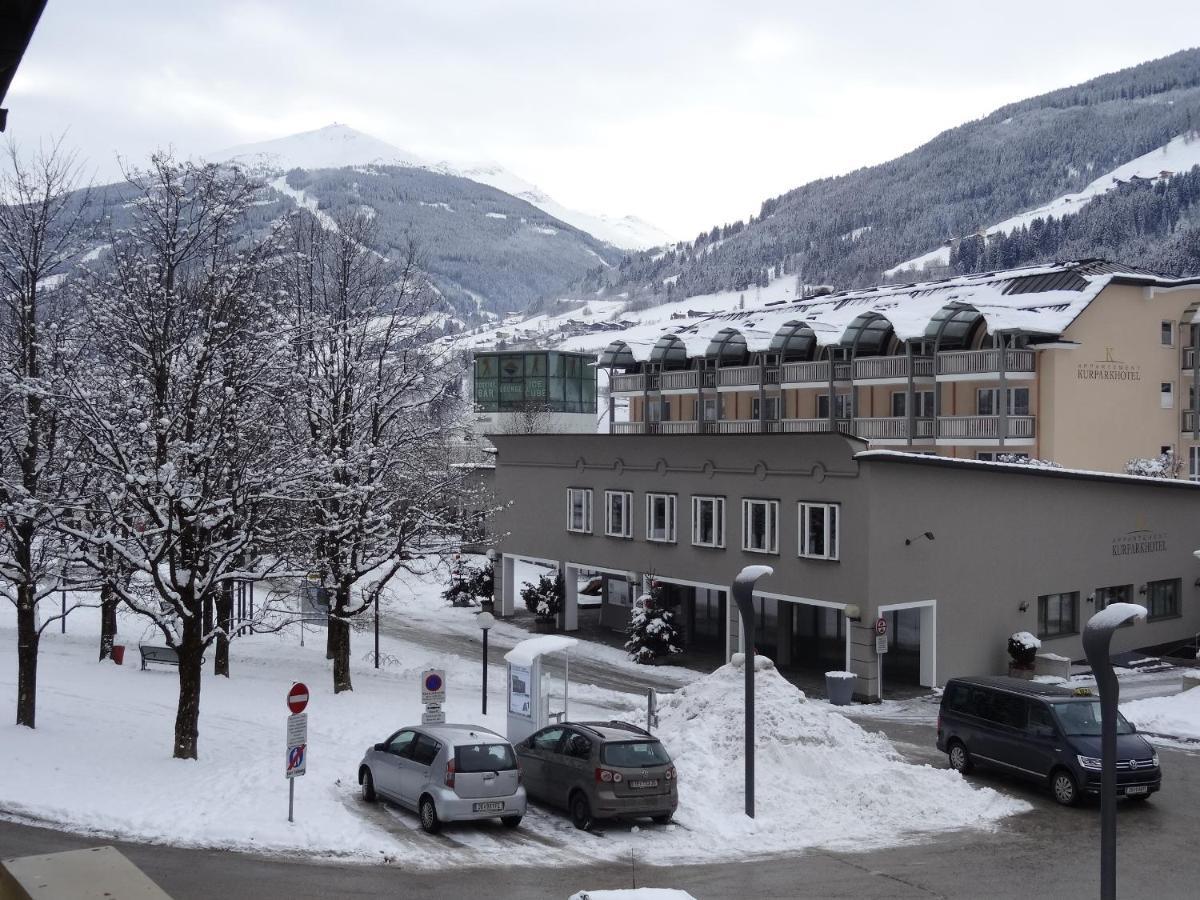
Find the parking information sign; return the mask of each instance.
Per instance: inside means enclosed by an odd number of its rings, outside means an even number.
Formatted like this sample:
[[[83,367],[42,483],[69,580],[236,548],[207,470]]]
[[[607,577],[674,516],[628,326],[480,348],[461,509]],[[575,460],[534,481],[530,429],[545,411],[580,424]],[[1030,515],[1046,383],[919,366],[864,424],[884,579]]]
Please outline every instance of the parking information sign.
[[[430,669],[423,672],[421,678],[421,695],[422,703],[427,706],[434,705],[441,705],[445,703],[446,694],[445,671],[438,669]]]
[[[286,777],[293,778],[305,774],[306,768],[307,722],[307,713],[299,713],[288,716],[287,727],[287,760]]]
[[[421,721],[422,725],[439,724],[444,724],[446,720],[444,709],[439,704],[430,704],[425,707]]]

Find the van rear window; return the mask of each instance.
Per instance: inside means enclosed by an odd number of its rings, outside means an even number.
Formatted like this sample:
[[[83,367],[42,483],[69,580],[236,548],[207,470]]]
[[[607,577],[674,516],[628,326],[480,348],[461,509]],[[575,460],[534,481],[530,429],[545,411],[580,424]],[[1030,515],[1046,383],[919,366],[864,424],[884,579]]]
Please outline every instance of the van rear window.
[[[516,769],[516,762],[511,746],[507,744],[472,744],[457,746],[455,753],[455,768],[457,772],[464,773],[486,772]]]
[[[621,768],[631,768],[664,765],[670,763],[670,758],[661,743],[657,741],[638,741],[630,742],[609,743],[602,747],[601,760],[605,764]]]

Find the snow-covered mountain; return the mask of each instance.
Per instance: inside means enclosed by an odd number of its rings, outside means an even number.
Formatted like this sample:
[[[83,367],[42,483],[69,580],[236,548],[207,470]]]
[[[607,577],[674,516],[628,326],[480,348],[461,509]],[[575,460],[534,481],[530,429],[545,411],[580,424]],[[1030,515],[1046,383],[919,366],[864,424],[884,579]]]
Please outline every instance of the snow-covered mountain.
[[[1036,218],[1061,217],[1079,213],[1090,201],[1136,179],[1155,180],[1188,170],[1200,163],[1200,136],[1191,133],[1177,136],[1166,144],[1131,160],[1096,178],[1079,191],[1065,194],[1035,208],[1027,210],[983,229],[986,235],[1008,234],[1024,226],[1028,227]],[[950,264],[950,246],[943,246],[884,271],[884,276],[890,278],[899,276],[906,272],[917,274],[927,266],[944,267]]]
[[[613,217],[588,213],[567,208],[549,196],[537,186],[523,179],[495,162],[464,165],[457,170],[459,174],[472,180],[489,185],[520,198],[603,241],[624,249],[643,250],[671,243],[671,237],[659,228],[634,216]]]
[[[374,164],[424,168],[443,174],[456,175],[490,186],[523,200],[560,220],[620,249],[641,250],[666,244],[671,238],[660,229],[634,216],[613,217],[570,209],[557,202],[539,188],[496,163],[458,165],[428,160],[344,124],[335,123],[325,127],[276,139],[231,147],[204,155],[213,162],[236,162],[250,169],[277,172],[298,168],[306,170],[363,166]]]

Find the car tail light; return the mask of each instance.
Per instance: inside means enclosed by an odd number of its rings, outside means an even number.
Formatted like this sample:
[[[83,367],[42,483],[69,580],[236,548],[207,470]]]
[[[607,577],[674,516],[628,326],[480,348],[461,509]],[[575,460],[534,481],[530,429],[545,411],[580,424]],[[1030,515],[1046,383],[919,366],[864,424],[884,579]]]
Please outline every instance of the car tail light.
[[[665,779],[669,781],[676,779],[676,768],[672,765],[667,768],[665,775]]]
[[[455,787],[455,764],[454,760],[450,760],[447,764],[445,778],[444,782],[447,787]]]
[[[608,783],[619,783],[623,781],[623,777],[621,773],[600,767],[595,768],[595,779],[597,783],[603,782]]]

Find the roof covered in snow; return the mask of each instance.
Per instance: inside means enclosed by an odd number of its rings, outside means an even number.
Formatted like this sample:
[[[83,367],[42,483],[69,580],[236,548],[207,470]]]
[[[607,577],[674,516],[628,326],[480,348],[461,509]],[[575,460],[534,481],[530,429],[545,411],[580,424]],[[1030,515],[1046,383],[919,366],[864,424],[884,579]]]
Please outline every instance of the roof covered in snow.
[[[1104,288],[1115,280],[1167,286],[1197,283],[1195,279],[1168,279],[1138,268],[1096,260],[1083,260],[974,274],[928,282],[886,285],[763,304],[753,308],[718,311],[685,324],[649,322],[604,335],[610,342],[600,364],[617,359],[642,362],[658,357],[654,348],[679,340],[689,356],[716,355],[731,336],[752,352],[767,351],[783,330],[801,328],[818,346],[851,345],[872,321],[885,321],[900,340],[937,339],[940,324],[953,310],[965,310],[984,319],[988,333],[1013,332],[1052,338],[1061,334]]]
[[[505,654],[505,660],[511,664],[521,666],[530,666],[537,657],[570,649],[578,643],[577,639],[553,634],[539,636],[522,641]]]

